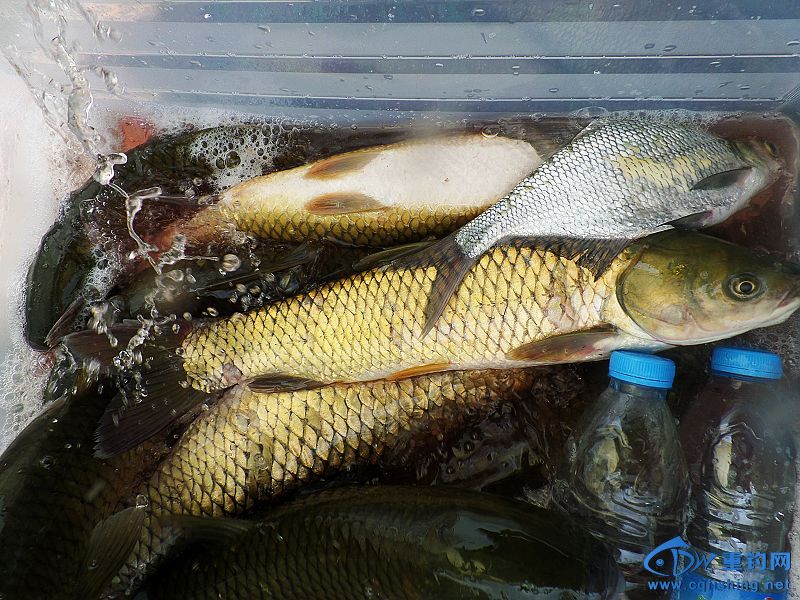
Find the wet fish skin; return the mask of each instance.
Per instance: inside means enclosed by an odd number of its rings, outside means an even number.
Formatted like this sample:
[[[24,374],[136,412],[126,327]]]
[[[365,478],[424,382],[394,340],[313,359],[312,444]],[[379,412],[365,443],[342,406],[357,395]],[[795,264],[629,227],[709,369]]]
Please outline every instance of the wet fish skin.
[[[466,270],[484,253],[498,243],[517,238],[536,240],[542,245],[576,244],[575,240],[596,240],[596,244],[581,252],[580,261],[600,273],[627,242],[673,226],[694,229],[721,222],[746,205],[750,198],[775,180],[779,165],[767,144],[756,141],[728,142],[696,126],[636,119],[604,121],[593,125],[516,186],[509,194],[446,239],[415,257],[417,263],[438,265],[439,274],[424,312],[426,324],[421,333],[427,336]]]
[[[499,401],[521,397],[541,374],[543,369],[518,369],[506,371],[458,371],[427,375],[400,381],[328,386],[312,390],[276,393],[259,393],[238,385],[194,421],[139,493],[147,499],[148,513],[140,541],[114,587],[119,592],[136,580],[137,566],[148,568],[169,546],[171,533],[163,531],[157,519],[170,515],[216,517],[240,515],[261,501],[274,499],[301,486],[359,465],[373,462],[396,446],[402,446],[408,438],[429,433],[432,428],[447,430],[457,427],[467,414],[482,414]]]
[[[93,456],[94,429],[115,390],[107,384],[105,393],[98,393],[82,374],[58,371],[59,382],[51,382],[45,397],[45,410],[20,433],[0,457],[0,495],[3,513],[0,522],[0,596],[11,599],[72,598],[81,597],[86,572],[84,562],[94,528],[112,514],[120,501],[131,493],[139,475],[160,456],[150,444],[107,462]]]
[[[621,589],[621,578],[612,557],[600,543],[560,515],[515,500],[453,488],[380,486],[348,488],[319,493],[280,507],[256,521],[235,523],[204,520],[174,521],[190,535],[195,527],[210,536],[221,533],[230,540],[204,548],[191,548],[148,584],[148,598],[275,598],[298,599],[314,598],[349,599],[369,596],[390,599],[421,599],[581,597],[613,598]]]
[[[486,137],[479,132],[422,138],[352,151],[289,170],[276,172],[242,182],[218,195],[216,204],[200,214],[185,226],[184,230],[192,238],[203,239],[219,230],[220,223],[233,223],[236,228],[259,238],[301,243],[311,239],[332,238],[350,244],[370,246],[386,246],[416,241],[426,237],[446,235],[468,221],[505,194],[524,177],[541,164],[542,156],[529,142],[503,137]]]

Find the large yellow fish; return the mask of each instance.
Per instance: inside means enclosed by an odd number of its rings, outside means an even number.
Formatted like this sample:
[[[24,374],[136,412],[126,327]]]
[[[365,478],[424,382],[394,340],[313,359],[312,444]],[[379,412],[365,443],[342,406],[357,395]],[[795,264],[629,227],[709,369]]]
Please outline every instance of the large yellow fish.
[[[618,348],[657,349],[712,341],[785,320],[800,304],[800,273],[796,267],[714,238],[694,233],[669,231],[641,240],[620,253],[599,278],[564,254],[521,246],[502,246],[491,249],[469,270],[430,336],[422,338],[420,313],[436,275],[436,268],[373,269],[243,315],[207,322],[179,322],[172,332],[134,350],[142,360],[136,374],[137,391],[120,395],[99,426],[100,453],[113,454],[135,445],[207,399],[209,394],[246,381],[255,390],[297,389],[333,383],[393,379],[446,370],[505,368],[602,359]],[[111,361],[118,352],[103,337],[89,331],[72,335],[67,341],[76,354]],[[122,340],[133,338],[136,329],[114,333]]]
[[[419,240],[429,236],[446,235],[464,224],[507,193],[539,166],[552,148],[541,141],[536,147],[525,141],[497,136],[489,137],[479,133],[429,137],[362,149],[334,156],[292,169],[276,172],[239,183],[216,197],[217,202],[180,228],[196,240],[218,235],[221,223],[262,238],[290,242],[303,242],[311,239],[330,238],[357,245],[384,246]]]

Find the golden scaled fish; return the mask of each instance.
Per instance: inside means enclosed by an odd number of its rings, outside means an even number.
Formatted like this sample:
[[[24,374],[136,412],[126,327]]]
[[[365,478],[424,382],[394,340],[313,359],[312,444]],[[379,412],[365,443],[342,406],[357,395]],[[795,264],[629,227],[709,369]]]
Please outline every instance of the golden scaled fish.
[[[221,224],[227,224],[260,238],[291,242],[302,242],[313,239],[330,238],[354,245],[385,246],[415,241],[431,236],[442,236],[458,228],[503,196],[541,164],[550,148],[543,140],[537,147],[525,141],[497,136],[489,138],[480,132],[423,138],[362,149],[330,157],[307,165],[254,178],[235,185],[216,197],[216,202],[180,228],[192,239],[201,240],[217,235]]]
[[[100,453],[114,453],[135,445],[207,399],[211,393],[245,382],[255,389],[292,389],[333,383],[393,379],[446,370],[505,368],[601,359],[620,348],[657,350],[671,346],[705,343],[785,320],[800,304],[800,274],[797,267],[717,239],[690,232],[669,231],[642,240],[621,252],[599,278],[564,254],[522,246],[499,246],[486,253],[465,277],[430,336],[421,337],[422,321],[414,318],[425,303],[437,272],[434,267],[396,270],[381,268],[355,275],[249,313],[208,322],[177,322],[178,333],[166,332],[133,352],[142,359],[137,378],[139,399],[126,404],[121,393],[102,420],[98,433]],[[81,332],[67,339],[75,354],[109,362],[119,353],[101,335]],[[123,346],[138,330],[115,330]]]
[[[118,579],[117,587],[124,589],[131,581],[141,578],[136,571],[145,571],[170,543],[170,531],[163,531],[158,520],[169,515],[216,517],[238,515],[252,508],[258,501],[273,499],[299,486],[360,464],[373,462],[409,437],[436,428],[443,431],[457,426],[469,414],[480,414],[499,402],[524,394],[541,374],[541,369],[518,369],[510,370],[456,371],[422,376],[398,381],[383,381],[346,385],[342,384],[292,392],[258,393],[243,384],[230,389],[217,404],[199,416],[190,426],[139,493],[137,503],[149,506],[140,540]]]

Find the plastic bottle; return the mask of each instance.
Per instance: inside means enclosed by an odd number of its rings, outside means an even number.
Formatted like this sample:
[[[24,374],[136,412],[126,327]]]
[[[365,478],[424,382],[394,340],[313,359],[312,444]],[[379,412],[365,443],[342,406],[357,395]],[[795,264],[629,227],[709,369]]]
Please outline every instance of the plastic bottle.
[[[583,416],[567,442],[566,453],[553,489],[553,504],[562,511],[570,514],[613,549],[619,565],[631,589],[636,589],[651,576],[643,570],[643,559],[659,542],[682,534],[687,500],[687,473],[675,423],[665,401],[674,379],[675,365],[671,360],[651,355],[625,351],[612,352],[609,370],[610,384],[597,401]]]
[[[692,517],[687,528],[687,539],[698,556],[718,555],[708,566],[689,568],[681,578],[680,600],[763,599],[781,600],[786,597],[787,569],[776,567],[772,560],[788,560],[787,533],[791,526],[795,491],[794,444],[790,429],[791,405],[776,393],[776,382],[782,375],[780,357],[772,353],[744,348],[717,347],[712,354],[712,377],[682,419],[680,433],[690,472]]]

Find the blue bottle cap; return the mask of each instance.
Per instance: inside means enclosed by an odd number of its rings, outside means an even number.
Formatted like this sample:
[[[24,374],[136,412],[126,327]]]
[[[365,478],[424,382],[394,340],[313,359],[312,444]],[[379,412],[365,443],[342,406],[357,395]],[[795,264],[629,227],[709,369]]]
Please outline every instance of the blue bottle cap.
[[[714,348],[712,353],[711,368],[713,373],[735,378],[739,377],[774,380],[782,378],[782,365],[780,356],[771,352],[756,349],[722,346]]]
[[[614,378],[639,385],[662,389],[671,389],[674,380],[675,364],[671,360],[650,354],[628,351],[614,351],[611,355],[609,367],[609,375]]]

